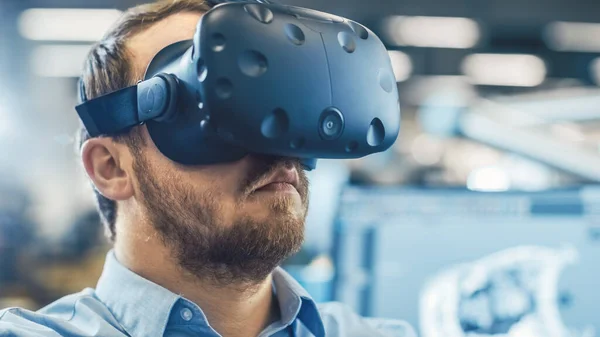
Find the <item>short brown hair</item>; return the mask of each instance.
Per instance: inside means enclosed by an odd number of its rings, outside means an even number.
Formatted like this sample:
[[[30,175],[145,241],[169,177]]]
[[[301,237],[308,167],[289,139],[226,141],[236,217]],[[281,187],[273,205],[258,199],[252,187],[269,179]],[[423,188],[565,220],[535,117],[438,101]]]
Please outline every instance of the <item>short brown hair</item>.
[[[212,7],[208,2],[200,0],[160,0],[154,3],[141,5],[128,9],[99,42],[94,45],[90,51],[84,64],[83,74],[81,79],[85,90],[85,95],[88,100],[133,85],[143,78],[143,74],[136,74],[134,68],[130,63],[131,56],[127,48],[127,43],[130,38],[147,29],[156,23],[174,14],[184,12],[194,12],[205,13]],[[114,242],[116,235],[115,227],[117,210],[116,202],[103,196],[94,188],[97,208],[105,227],[105,231],[110,241]],[[110,135],[115,141],[126,144],[131,147],[138,147],[144,143],[138,127],[134,127],[117,135]],[[79,131],[79,148],[91,137],[82,125]]]

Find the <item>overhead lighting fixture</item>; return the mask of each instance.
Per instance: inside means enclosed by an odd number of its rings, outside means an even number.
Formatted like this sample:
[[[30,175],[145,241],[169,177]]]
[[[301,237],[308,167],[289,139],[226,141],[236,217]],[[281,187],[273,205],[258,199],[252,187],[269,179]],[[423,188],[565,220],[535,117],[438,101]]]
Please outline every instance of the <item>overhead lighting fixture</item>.
[[[80,77],[84,61],[91,47],[88,45],[45,45],[36,47],[32,53],[30,62],[33,73],[38,76],[45,77]]]
[[[393,16],[383,19],[382,37],[390,44],[401,46],[432,47],[441,48],[466,49],[474,47],[478,42],[480,38],[480,29],[478,24],[475,20],[467,18],[457,17]]]
[[[401,82],[407,80],[410,76],[412,72],[413,68],[412,62],[410,58],[407,54],[400,51],[388,51],[393,70],[395,76],[396,82]]]
[[[47,9],[37,8],[25,10],[20,16],[18,23],[20,32],[23,37],[33,40],[58,41],[98,41],[115,21],[121,16],[121,11],[113,9],[59,9],[49,8]]]
[[[547,72],[545,63],[541,58],[533,55],[523,54],[473,54],[468,56],[463,60],[462,67],[463,72],[473,84],[484,85],[531,87],[539,85],[544,81]]]
[[[560,51],[589,52],[600,52],[600,39],[597,38],[600,36],[600,23],[565,22],[554,22],[549,24],[545,27],[544,36],[545,41],[549,48]]]

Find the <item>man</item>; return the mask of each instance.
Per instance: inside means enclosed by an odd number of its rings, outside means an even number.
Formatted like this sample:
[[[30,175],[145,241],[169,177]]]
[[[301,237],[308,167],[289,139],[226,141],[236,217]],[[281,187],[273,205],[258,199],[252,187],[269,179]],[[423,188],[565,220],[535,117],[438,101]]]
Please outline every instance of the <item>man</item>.
[[[299,250],[303,240],[304,222],[308,205],[308,181],[298,159],[250,155],[234,163],[202,166],[183,166],[170,160],[159,152],[144,126],[138,126],[119,136],[91,138],[83,131],[81,151],[83,165],[95,188],[99,209],[115,248],[107,256],[105,268],[95,290],[89,289],[62,299],[35,313],[18,309],[9,309],[0,313],[0,336],[213,336],[240,337],[267,336],[361,336],[406,336],[413,332],[405,324],[386,321],[366,321],[340,305],[331,304],[317,307],[305,290],[278,266],[285,259]],[[132,85],[143,78],[144,71],[155,54],[167,45],[192,38],[199,19],[210,7],[202,2],[189,0],[171,0],[131,8],[90,52],[83,77],[89,99]]]

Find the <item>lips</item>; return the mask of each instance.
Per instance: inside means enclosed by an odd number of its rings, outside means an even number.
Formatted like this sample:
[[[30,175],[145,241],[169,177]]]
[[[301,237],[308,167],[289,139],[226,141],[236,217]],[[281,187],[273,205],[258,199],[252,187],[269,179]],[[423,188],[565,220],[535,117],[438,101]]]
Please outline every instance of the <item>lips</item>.
[[[291,169],[281,169],[277,171],[270,177],[266,180],[258,185],[259,186],[253,190],[255,191],[264,191],[268,190],[277,191],[283,191],[293,189],[297,190],[299,185],[299,179],[297,170],[295,168]]]

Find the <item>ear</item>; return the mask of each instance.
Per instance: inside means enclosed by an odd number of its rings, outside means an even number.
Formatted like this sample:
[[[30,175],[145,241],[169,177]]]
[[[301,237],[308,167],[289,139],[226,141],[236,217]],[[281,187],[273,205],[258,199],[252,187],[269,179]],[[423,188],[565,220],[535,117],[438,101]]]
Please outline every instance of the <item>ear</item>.
[[[81,155],[86,172],[100,194],[109,199],[117,201],[122,200],[126,200],[133,196],[134,192],[131,176],[124,167],[124,159],[127,154],[125,147],[116,143],[110,138],[103,137],[89,139],[83,145],[81,151]]]

